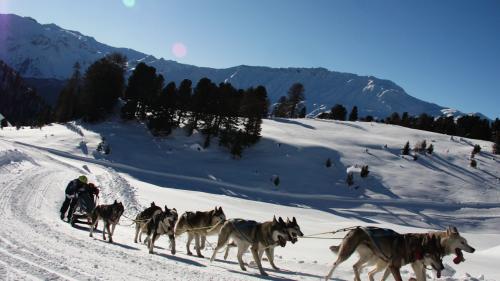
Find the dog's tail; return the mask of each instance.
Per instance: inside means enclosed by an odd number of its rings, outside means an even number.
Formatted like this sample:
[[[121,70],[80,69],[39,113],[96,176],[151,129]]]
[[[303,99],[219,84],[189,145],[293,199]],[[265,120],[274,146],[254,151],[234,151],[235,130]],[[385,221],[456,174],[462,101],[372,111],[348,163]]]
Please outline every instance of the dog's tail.
[[[185,232],[185,226],[187,222],[187,215],[185,212],[184,214],[180,216],[176,223],[174,227],[174,234],[175,236],[179,236]]]
[[[333,252],[333,253],[338,254],[338,253],[340,249],[340,245],[333,245],[328,248]]]

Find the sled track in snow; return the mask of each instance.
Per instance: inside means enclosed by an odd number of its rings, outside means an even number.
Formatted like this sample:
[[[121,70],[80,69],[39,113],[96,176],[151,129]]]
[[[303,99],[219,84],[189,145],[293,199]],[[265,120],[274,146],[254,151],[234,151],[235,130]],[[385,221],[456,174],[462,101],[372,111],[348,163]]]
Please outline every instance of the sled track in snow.
[[[164,273],[185,280],[205,279],[220,280],[236,280],[235,276],[227,276],[198,269],[186,263],[180,263],[160,255],[150,255],[143,245],[129,245],[117,243],[111,244],[101,241],[101,234],[97,232],[94,239],[88,237],[88,231],[74,228],[59,219],[58,209],[61,203],[64,188],[56,187],[69,178],[67,165],[46,167],[27,161],[0,164],[0,231],[0,279],[15,280],[159,280]],[[116,173],[107,169],[105,174],[100,176],[104,182],[113,182],[106,190],[107,193],[118,195],[133,209],[140,207],[135,199],[134,190]],[[130,236],[128,242],[133,238],[132,227],[127,232]],[[123,227],[118,227],[117,232],[125,232]]]

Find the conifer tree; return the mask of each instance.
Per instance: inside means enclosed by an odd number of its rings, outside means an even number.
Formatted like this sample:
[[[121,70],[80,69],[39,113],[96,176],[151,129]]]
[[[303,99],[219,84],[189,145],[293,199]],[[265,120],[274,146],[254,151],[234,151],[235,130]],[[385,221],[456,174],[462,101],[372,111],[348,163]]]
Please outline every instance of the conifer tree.
[[[352,121],[357,121],[358,119],[358,110],[357,106],[354,106],[351,111],[349,115],[349,119],[347,120]]]
[[[290,88],[288,91],[288,95],[287,100],[289,104],[289,114],[288,114],[290,118],[296,118],[299,116],[299,112],[297,112],[297,105],[305,100],[305,93],[304,95],[305,89],[302,83],[294,83]]]
[[[124,76],[126,65],[126,57],[117,53],[113,53],[93,63],[86,71],[83,81],[83,92],[81,102],[82,113],[85,121],[93,122],[101,120],[107,116],[112,110],[116,103],[119,97],[123,95],[125,84]]]
[[[331,118],[335,120],[345,121],[346,119],[347,111],[344,106],[340,105],[341,104],[337,104],[333,106],[331,110]]]
[[[409,155],[410,153],[410,144],[408,140],[407,142],[403,148],[402,151],[402,155]]]
[[[55,121],[60,122],[65,122],[76,119],[81,117],[81,111],[79,108],[79,102],[81,98],[81,78],[80,65],[78,62],[73,65],[73,73],[71,77],[68,81],[65,86],[61,91],[59,95],[55,109],[54,115]]]
[[[433,144],[431,143],[427,148],[427,153],[429,154],[433,154],[434,148]]]

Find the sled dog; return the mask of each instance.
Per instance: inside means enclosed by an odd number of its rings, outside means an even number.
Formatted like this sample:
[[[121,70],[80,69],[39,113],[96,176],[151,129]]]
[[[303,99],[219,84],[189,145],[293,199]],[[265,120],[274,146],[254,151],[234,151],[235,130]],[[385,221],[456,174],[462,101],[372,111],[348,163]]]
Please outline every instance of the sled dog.
[[[467,240],[460,235],[456,227],[448,227],[445,231],[431,232],[424,234],[414,234],[417,235],[432,235],[438,237],[441,257],[452,254],[457,254],[453,261],[457,264],[465,260],[462,251],[472,253],[476,250],[468,244]],[[374,281],[374,274],[386,268],[382,280],[386,280],[391,270],[387,268],[388,264],[383,260],[378,258],[374,252],[370,248],[365,245],[360,245],[356,250],[360,257],[354,268],[355,274],[361,270],[364,266],[371,265],[376,265],[375,269],[374,269],[368,273],[370,281]],[[416,281],[426,281],[425,267],[427,265],[421,260],[410,263],[416,276]],[[336,253],[339,251],[340,246],[333,246],[329,249]]]
[[[297,237],[302,237],[303,235],[295,217],[290,221],[288,217],[285,223],[286,223],[286,227],[288,234],[289,240],[293,244],[298,241]],[[275,244],[266,248],[260,244],[258,252],[261,261],[264,253],[265,252],[268,260],[274,270],[281,270],[274,264],[274,248],[279,245]],[[236,243],[232,242],[226,245],[226,250],[224,256],[224,260],[226,260],[228,256],[231,247],[236,247]]]
[[[141,237],[143,232],[141,230],[144,226],[153,216],[154,215],[158,213],[161,213],[162,211],[161,207],[157,206],[154,201],[153,201],[150,206],[141,212],[137,215],[135,220],[136,230],[134,241],[134,243],[137,243],[137,241],[142,242]]]
[[[331,269],[325,279],[329,280],[337,266],[346,260],[357,250],[360,255],[360,259],[353,267],[355,275],[355,281],[360,281],[359,271],[359,267],[368,262],[376,265],[376,269],[370,272],[370,280],[373,280],[373,274],[384,269],[388,275],[390,271],[396,281],[403,281],[399,270],[404,265],[417,262],[423,265],[430,265],[437,272],[438,278],[443,269],[442,258],[444,249],[441,245],[439,236],[430,234],[400,234],[392,230],[373,227],[358,227],[349,231],[342,241],[340,246],[333,246],[329,248],[334,252],[338,252],[338,256]]]
[[[124,207],[122,203],[115,200],[113,204],[107,205],[99,205],[92,211],[91,216],[91,223],[89,236],[93,238],[93,231],[99,219],[103,220],[103,240],[106,240],[106,236],[105,234],[107,230],[109,237],[109,242],[111,243],[113,242],[112,238],[113,232],[114,234],[115,227],[119,222],[120,218],[124,211]],[[111,231],[109,230],[111,225]]]
[[[165,205],[165,210],[160,212],[156,212],[152,217],[152,218],[145,223],[141,229],[141,232],[147,234],[147,238],[145,239],[145,243],[147,244],[149,249],[149,253],[152,254],[154,249],[154,244],[158,238],[162,235],[169,235],[170,245],[172,255],[175,255],[176,251],[175,246],[174,227],[178,217],[176,208],[170,209]]]
[[[222,207],[216,207],[212,210],[203,212],[198,211],[196,212],[186,212],[181,215],[175,226],[175,236],[179,236],[186,232],[188,233],[188,237],[186,246],[188,256],[193,254],[190,250],[190,245],[194,237],[195,240],[195,248],[198,256],[203,257],[200,250],[204,249],[206,236],[208,236],[217,234],[219,230],[226,218]]]
[[[225,246],[231,238],[238,248],[237,256],[240,267],[243,271],[246,271],[242,257],[245,251],[250,247],[254,260],[257,265],[261,275],[267,276],[267,273],[263,270],[259,253],[259,249],[264,251],[264,249],[269,256],[269,251],[268,249],[276,245],[283,247],[286,245],[286,241],[290,239],[286,225],[286,224],[281,217],[278,221],[275,216],[272,221],[261,223],[252,220],[232,219],[225,222],[220,230],[217,245],[211,257],[211,263],[215,259],[217,252]]]

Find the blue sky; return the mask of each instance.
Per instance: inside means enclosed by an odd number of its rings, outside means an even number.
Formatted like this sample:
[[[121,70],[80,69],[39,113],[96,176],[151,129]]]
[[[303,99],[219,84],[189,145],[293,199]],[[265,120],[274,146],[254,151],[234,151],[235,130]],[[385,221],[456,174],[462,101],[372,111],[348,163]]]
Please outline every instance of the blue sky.
[[[73,29],[94,37],[99,41],[118,47],[128,47],[157,56],[199,66],[226,67],[242,64],[276,66],[324,67],[333,70],[380,77],[394,81],[415,97],[468,112],[481,112],[493,118],[500,117],[500,1],[422,0],[417,1],[405,0],[318,0],[314,1],[280,0],[177,0],[45,0],[0,0],[0,12],[30,16],[42,23],[55,23],[64,28]],[[180,58],[173,56],[172,45],[179,42],[187,47],[186,55]]]

